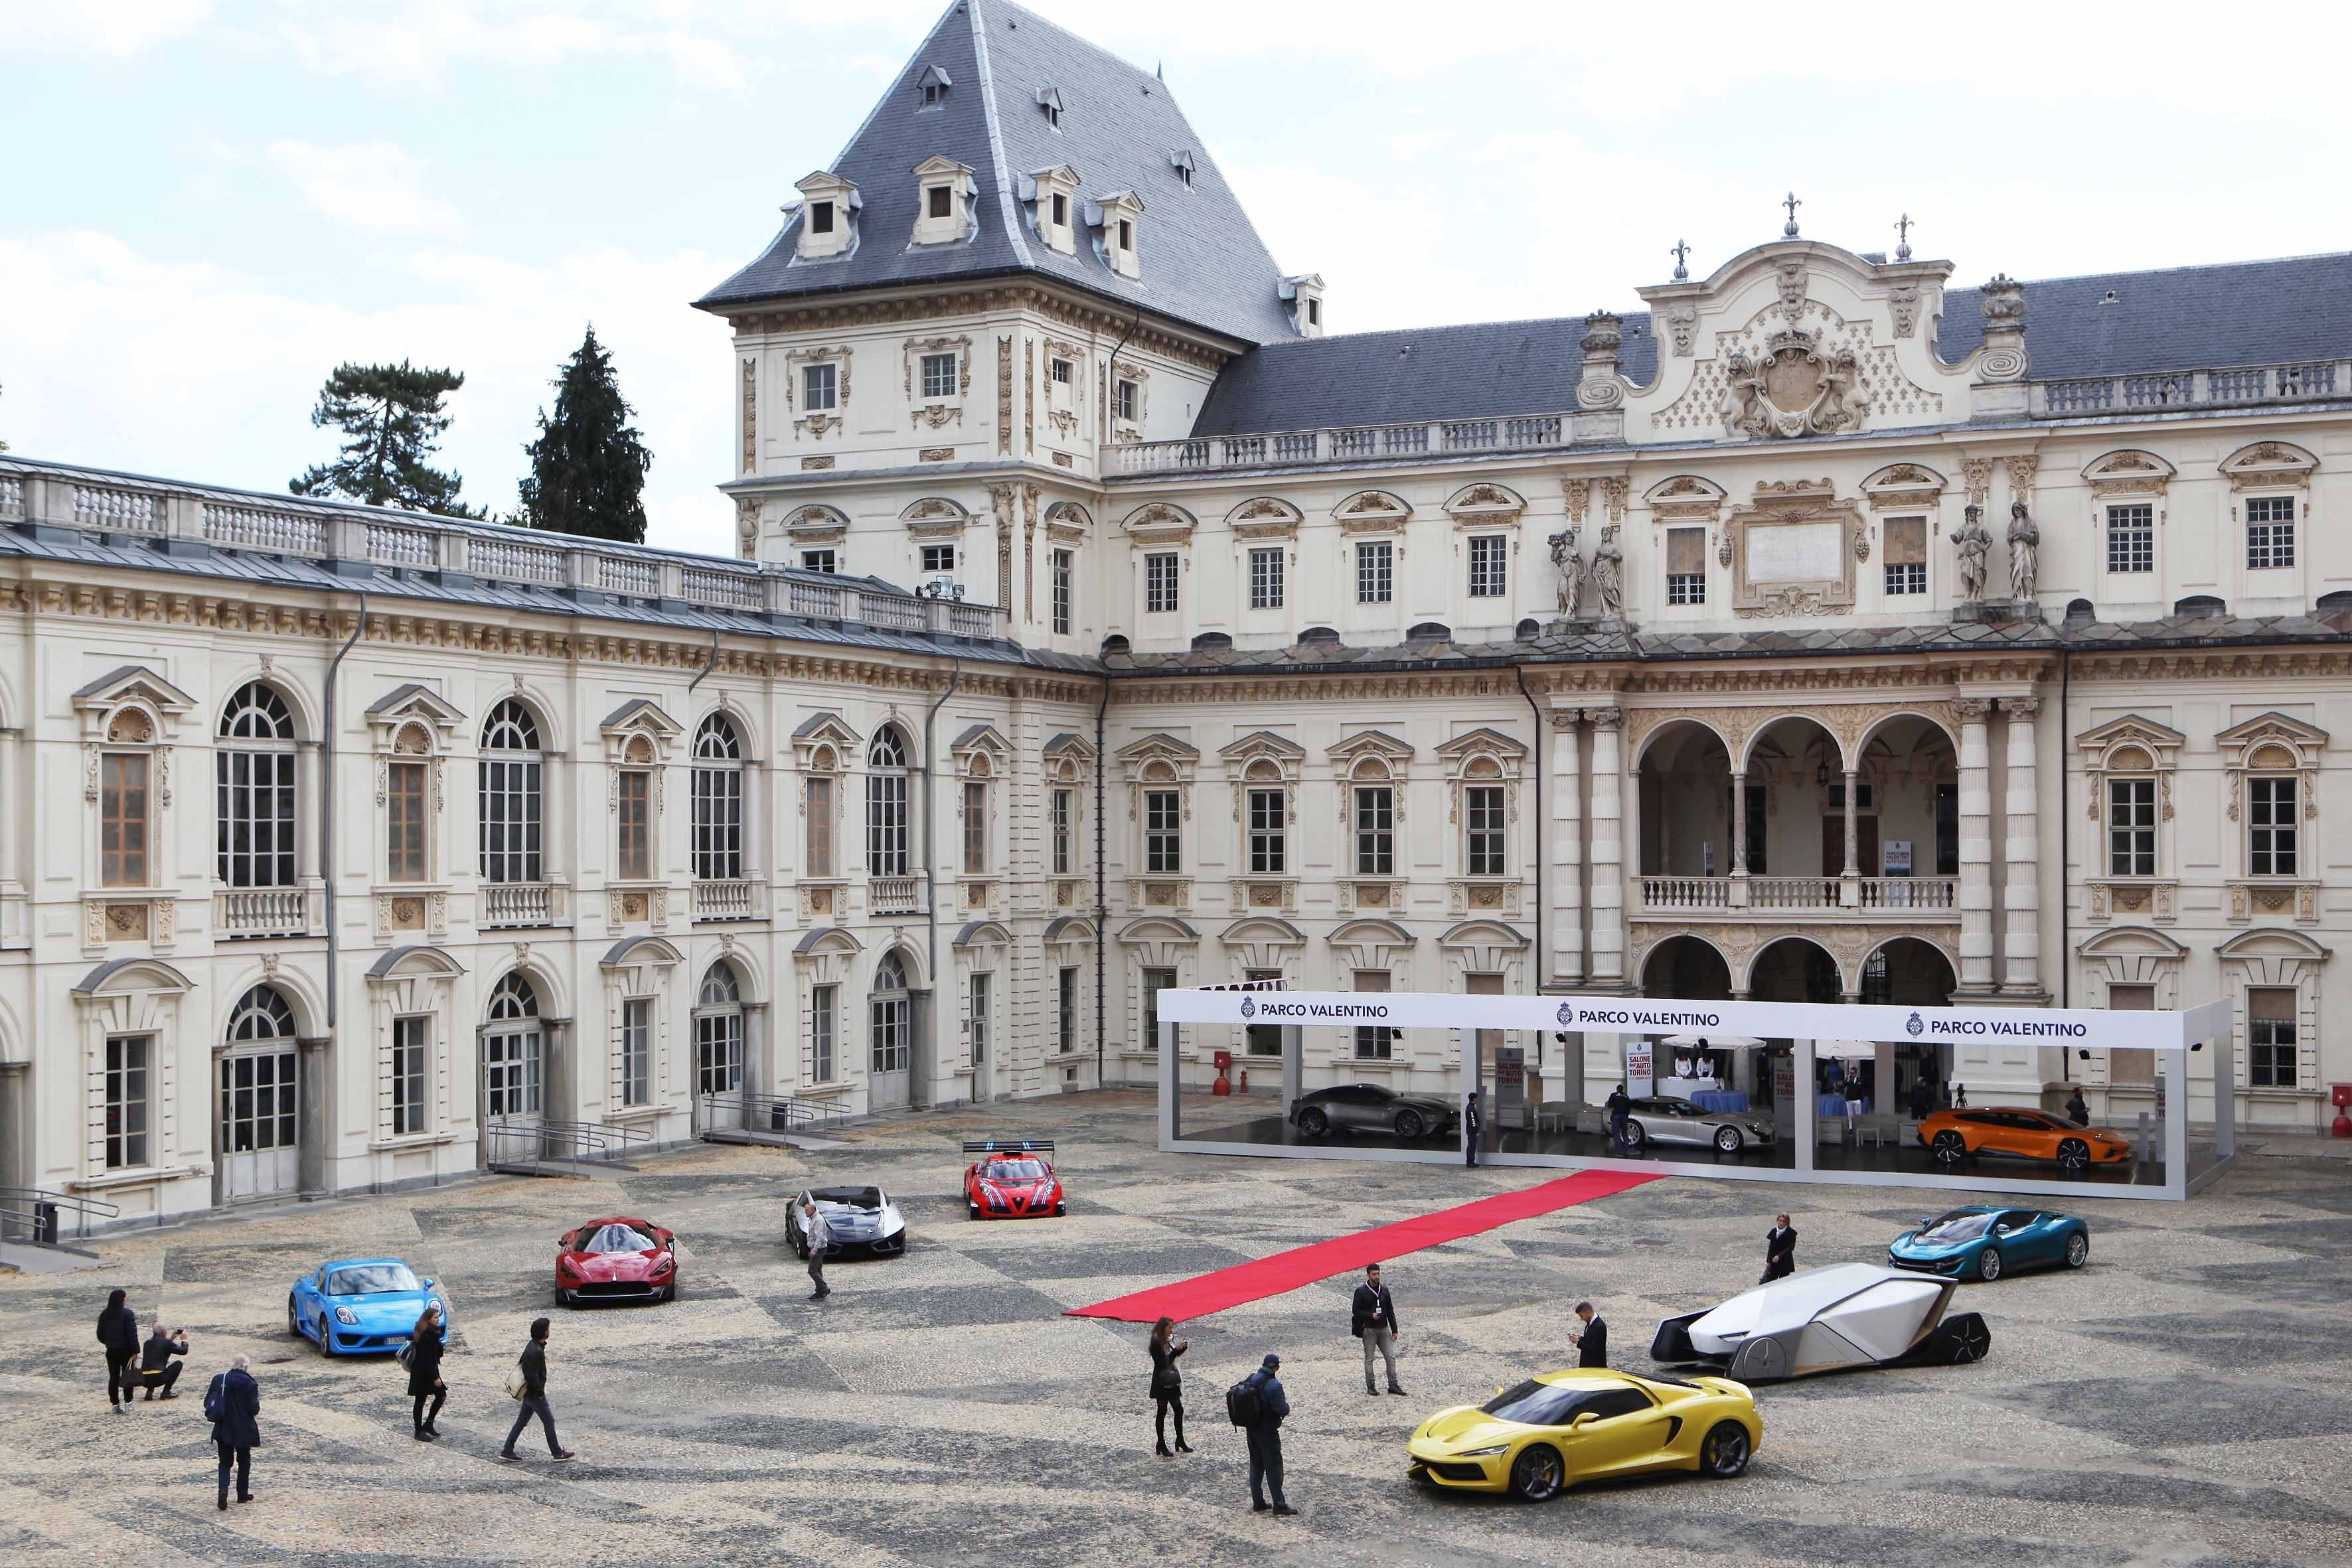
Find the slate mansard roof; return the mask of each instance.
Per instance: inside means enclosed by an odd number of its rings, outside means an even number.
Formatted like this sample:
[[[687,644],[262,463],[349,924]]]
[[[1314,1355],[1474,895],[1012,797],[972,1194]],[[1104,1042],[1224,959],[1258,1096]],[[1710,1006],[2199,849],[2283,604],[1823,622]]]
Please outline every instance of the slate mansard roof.
[[[802,215],[793,216],[762,255],[696,302],[713,311],[850,290],[1033,272],[1252,344],[1297,335],[1278,292],[1282,275],[1234,194],[1162,81],[1007,0],[955,0],[829,169],[858,187],[855,247],[843,256],[801,261],[795,258]],[[964,243],[910,247],[920,196],[912,169],[938,154],[973,169],[977,233]],[[1076,255],[1051,250],[1034,230],[1019,192],[1024,175],[1066,163],[1079,173]],[[1117,275],[1096,252],[1081,220],[1086,204],[1129,190],[1145,204],[1139,236],[1141,279]],[[922,108],[922,79],[936,67],[950,82],[941,108]],[[1063,105],[1058,132],[1049,123],[1037,95],[1050,88]],[[1189,152],[1195,174],[1188,190],[1171,160]]]

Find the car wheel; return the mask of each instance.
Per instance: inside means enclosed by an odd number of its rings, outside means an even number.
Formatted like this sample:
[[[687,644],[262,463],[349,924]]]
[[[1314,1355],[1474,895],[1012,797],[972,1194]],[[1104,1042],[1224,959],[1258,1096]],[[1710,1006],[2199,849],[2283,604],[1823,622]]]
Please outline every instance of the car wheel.
[[[795,1231],[791,1237],[792,1246],[797,1257],[805,1262],[810,1253],[805,1233]]]
[[[1714,1143],[1720,1152],[1734,1154],[1739,1152],[1743,1145],[1743,1138],[1738,1130],[1731,1127],[1718,1128],[1714,1136]]]
[[[1990,1333],[1979,1314],[1967,1313],[1944,1325],[1946,1344],[1951,1363],[1959,1364],[1979,1361],[1990,1352]]]
[[[1421,1113],[1407,1109],[1399,1112],[1394,1121],[1394,1132],[1398,1140],[1407,1142],[1418,1141],[1424,1135],[1425,1128]]]
[[[1948,1165],[1956,1165],[1963,1161],[1968,1153],[1965,1137],[1957,1131],[1946,1130],[1937,1133],[1933,1142],[1932,1153],[1937,1161]]]
[[[287,1331],[289,1336],[299,1339],[303,1337],[298,1309],[293,1296],[289,1294],[287,1304]]]
[[[1297,1124],[1299,1131],[1304,1137],[1318,1138],[1325,1136],[1329,1129],[1328,1118],[1320,1109],[1310,1107],[1299,1112]]]
[[[317,1321],[317,1342],[320,1352],[322,1357],[331,1358],[332,1352],[330,1341],[330,1332],[326,1318],[322,1316]]]
[[[1545,1443],[1533,1443],[1523,1450],[1513,1463],[1508,1484],[1511,1495],[1525,1501],[1540,1502],[1557,1496],[1563,1489],[1565,1466],[1559,1450]]]
[[[1747,1467],[1752,1450],[1747,1429],[1738,1422],[1727,1420],[1719,1423],[1708,1432],[1703,1441],[1700,1453],[1702,1474],[1710,1478],[1729,1479],[1740,1475]]]
[[[2089,1251],[2086,1235],[2078,1232],[2069,1237],[2066,1244],[2064,1258],[2066,1267],[2073,1269],[2079,1269],[2086,1265]]]
[[[1980,1255],[1978,1268],[1978,1277],[1981,1281],[1990,1283],[1998,1280],[2002,1275],[2004,1265],[2002,1256],[1998,1247],[1987,1247]]]
[[[2068,1138],[2060,1142],[2057,1152],[2057,1163],[2061,1168],[2071,1173],[2077,1173],[2087,1169],[2090,1160],[2088,1145],[2079,1139]]]
[[[1639,1123],[1628,1121],[1625,1125],[1620,1141],[1622,1147],[1636,1152],[1643,1150],[1648,1140],[1647,1130]]]
[[[665,1304],[674,1302],[677,1298],[677,1287],[674,1281],[666,1287],[658,1299],[660,1303]]]
[[[980,1205],[968,1200],[968,1218],[971,1220],[979,1220],[982,1216],[982,1211]]]

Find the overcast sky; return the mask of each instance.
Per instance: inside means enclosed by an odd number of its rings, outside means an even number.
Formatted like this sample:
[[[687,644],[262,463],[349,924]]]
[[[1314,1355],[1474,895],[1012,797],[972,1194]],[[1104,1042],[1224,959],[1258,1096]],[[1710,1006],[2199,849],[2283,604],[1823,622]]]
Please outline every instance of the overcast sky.
[[[550,376],[593,318],[656,457],[648,497],[656,543],[728,550],[729,374],[724,325],[687,306],[767,243],[794,180],[832,160],[945,0],[463,4],[0,0],[9,83],[0,104],[0,435],[20,454],[270,489],[332,449],[306,416],[336,361],[407,358],[466,372],[445,454],[472,501],[508,510]],[[1188,0],[1179,6],[1039,0],[1033,7],[1165,78],[1286,270],[1322,272],[1335,331],[1633,308],[1686,237],[1696,274],[1777,233],[1791,187],[1806,236],[1882,250],[1907,210],[1918,255],[1953,259],[1961,283],[2345,249],[2352,127],[2319,64],[2342,59],[2348,26],[2320,6],[1800,6],[1679,2],[1614,9],[1518,1]]]

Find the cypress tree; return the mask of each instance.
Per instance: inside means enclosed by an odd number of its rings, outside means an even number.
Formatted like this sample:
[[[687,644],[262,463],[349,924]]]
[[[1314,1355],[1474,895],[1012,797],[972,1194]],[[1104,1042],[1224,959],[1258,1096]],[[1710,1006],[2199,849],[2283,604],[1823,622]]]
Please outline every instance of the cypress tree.
[[[315,428],[338,428],[346,437],[336,461],[313,466],[289,484],[294,494],[327,498],[340,497],[373,505],[400,507],[455,517],[479,518],[486,514],[459,502],[462,477],[436,469],[427,463],[452,418],[443,408],[444,396],[464,386],[464,374],[444,369],[415,367],[404,360],[399,365],[341,363],[324,384],[310,419]]]
[[[554,384],[557,393],[552,417],[541,410],[539,439],[526,445],[531,470],[520,483],[520,521],[530,527],[633,543],[644,542],[647,523],[641,493],[653,458],[629,421],[635,412],[621,395],[610,354],[595,337],[591,323],[578,350],[569,358]]]

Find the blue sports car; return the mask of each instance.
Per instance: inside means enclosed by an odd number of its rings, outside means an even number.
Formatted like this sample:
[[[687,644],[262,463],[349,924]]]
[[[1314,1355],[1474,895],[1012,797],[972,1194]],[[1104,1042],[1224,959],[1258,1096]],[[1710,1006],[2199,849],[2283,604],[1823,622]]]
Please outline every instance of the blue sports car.
[[[1955,1278],[1993,1281],[2018,1268],[2041,1266],[2084,1267],[2089,1254],[2087,1226],[2081,1218],[2049,1211],[1977,1205],[1952,1210],[1897,1237],[1888,1248],[1888,1261],[1893,1267]]]
[[[416,1322],[427,1306],[439,1306],[446,1325],[452,1316],[446,1298],[433,1279],[419,1279],[406,1263],[395,1258],[362,1258],[331,1261],[294,1284],[288,1298],[288,1328],[290,1334],[313,1340],[323,1354],[392,1353],[408,1343]]]

